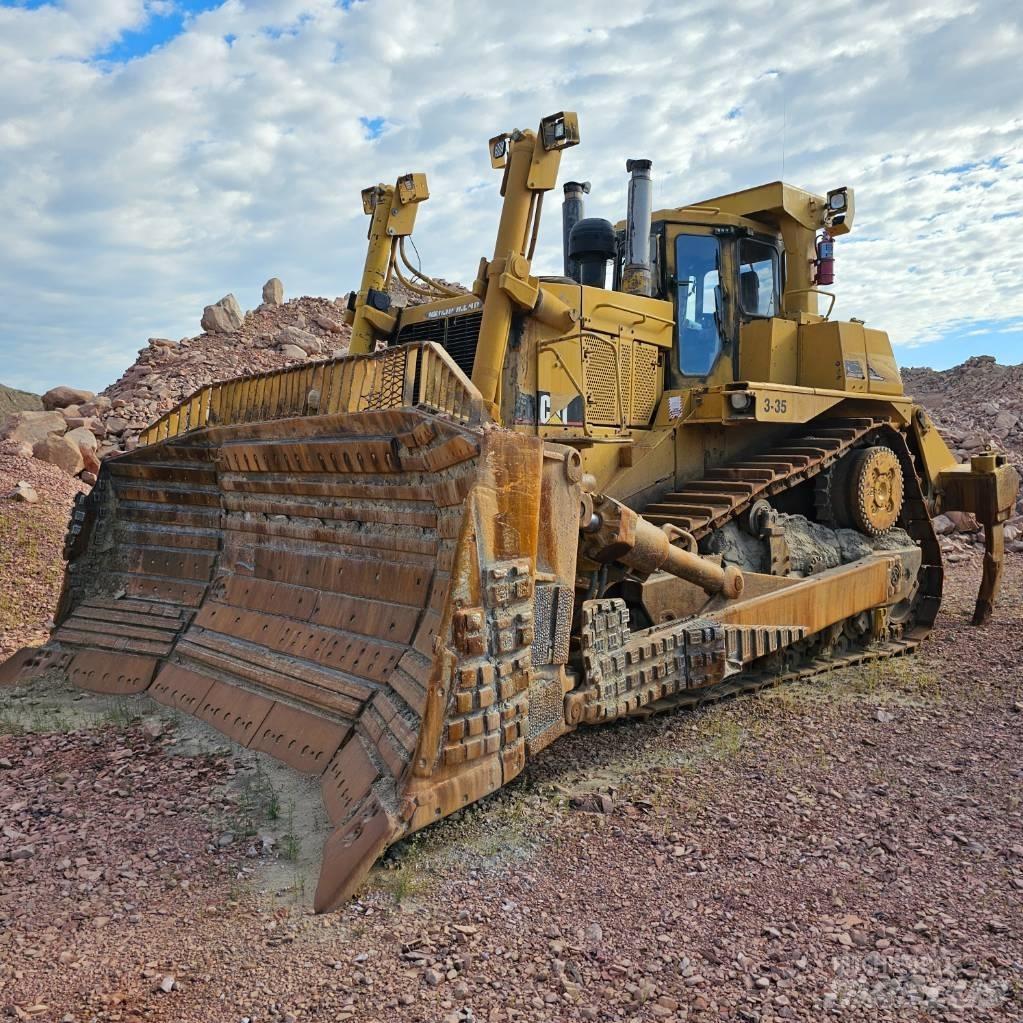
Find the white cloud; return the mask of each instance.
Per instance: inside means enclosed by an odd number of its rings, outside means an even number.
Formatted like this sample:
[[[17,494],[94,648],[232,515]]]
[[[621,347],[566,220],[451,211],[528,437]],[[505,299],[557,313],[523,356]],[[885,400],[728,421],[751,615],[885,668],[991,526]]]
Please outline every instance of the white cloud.
[[[432,198],[420,212],[416,241],[430,272],[467,281],[491,246],[499,200],[484,142],[501,128],[534,126],[540,115],[566,107],[579,110],[584,144],[565,155],[562,175],[593,180],[590,213],[618,218],[624,206],[626,156],[653,157],[658,205],[677,205],[779,177],[784,142],[786,179],[814,190],[849,183],[857,188],[857,230],[838,242],[838,314],[862,316],[903,343],[919,343],[982,321],[1018,322],[1023,310],[1012,240],[1023,205],[1023,100],[1013,87],[1023,55],[1021,20],[1000,3],[829,4],[791,3],[784,18],[759,3],[624,4],[600,0],[573,5],[374,0],[345,8],[328,0],[234,0],[185,20],[183,32],[145,56],[120,65],[99,59],[126,32],[144,32],[174,0],[69,0],[33,10],[0,6],[0,207],[5,229],[0,254],[0,380],[37,389],[65,381],[100,387],[115,377],[149,336],[194,334],[203,305],[232,290],[251,307],[266,277],[280,275],[289,293],[341,294],[357,280],[366,230],[357,195],[363,186],[414,169],[429,173]],[[556,192],[541,235],[540,255],[551,270],[560,263]],[[384,118],[382,136],[368,140],[362,118]]]

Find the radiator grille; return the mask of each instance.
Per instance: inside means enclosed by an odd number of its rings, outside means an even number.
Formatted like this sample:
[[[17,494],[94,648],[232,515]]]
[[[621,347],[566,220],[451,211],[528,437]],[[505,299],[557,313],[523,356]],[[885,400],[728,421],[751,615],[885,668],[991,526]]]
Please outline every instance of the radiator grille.
[[[433,319],[407,325],[400,329],[395,340],[395,344],[429,341],[440,344],[448,353],[465,375],[471,377],[482,317],[481,312],[468,315]]]

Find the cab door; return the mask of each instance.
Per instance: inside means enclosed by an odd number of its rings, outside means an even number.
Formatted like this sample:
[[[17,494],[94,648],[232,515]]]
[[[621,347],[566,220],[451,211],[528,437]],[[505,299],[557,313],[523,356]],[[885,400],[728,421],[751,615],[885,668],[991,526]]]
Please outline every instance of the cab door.
[[[673,294],[676,313],[676,340],[670,372],[671,388],[683,388],[734,380],[732,357],[735,348],[735,318],[733,289],[730,285],[734,272],[732,240],[709,227],[698,225],[681,225],[667,233],[666,242],[669,286]]]

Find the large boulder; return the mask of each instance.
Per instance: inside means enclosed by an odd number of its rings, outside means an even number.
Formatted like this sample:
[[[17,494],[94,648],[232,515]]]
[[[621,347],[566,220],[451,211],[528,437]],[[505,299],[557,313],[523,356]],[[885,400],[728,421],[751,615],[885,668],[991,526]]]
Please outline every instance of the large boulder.
[[[15,443],[33,445],[42,440],[51,433],[63,434],[67,426],[65,418],[60,411],[28,411],[9,414],[0,434],[0,439],[9,440]]]
[[[992,427],[992,432],[1004,441],[1019,422],[1019,417],[1015,414],[1007,410],[1000,410],[993,420]]]
[[[100,470],[100,459],[98,453],[95,449],[90,449],[83,446],[79,448],[84,464],[84,470],[80,477],[85,479],[87,475],[91,475],[91,479],[86,482],[94,482]]]
[[[95,398],[95,394],[90,391],[63,385],[51,389],[44,394],[41,399],[45,410],[62,409],[69,406],[78,405],[91,401]]]
[[[91,401],[79,406],[79,412],[82,417],[92,417],[110,410],[111,406],[111,399],[103,395],[98,395]]]
[[[974,533],[980,531],[981,527],[976,517],[973,512],[953,511],[946,511],[944,514],[953,524],[957,532],[964,533]]]
[[[283,304],[284,292],[283,285],[279,278],[273,277],[264,284],[262,291],[262,300],[265,305],[274,306],[279,306]]]
[[[109,416],[105,421],[106,430],[108,434],[117,435],[123,434],[128,428],[130,424],[128,420],[120,416]]]
[[[71,440],[78,445],[80,449],[88,450],[94,452],[98,449],[98,440],[96,434],[87,428],[83,426],[71,430],[65,435],[65,439]]]
[[[301,349],[305,354],[310,355],[320,354],[322,347],[320,340],[314,335],[309,332],[293,326],[285,326],[276,334],[275,343],[282,349],[287,345],[295,346]]]
[[[66,420],[69,432],[80,428],[84,428],[91,431],[97,437],[103,437],[106,433],[106,428],[101,419],[97,417],[71,417]]]
[[[201,322],[203,330],[212,333],[228,333],[238,330],[244,322],[244,317],[241,309],[233,294],[228,294],[216,303],[205,307]]]
[[[285,344],[280,346],[279,350],[282,355],[289,359],[306,359],[306,353],[303,349],[295,345],[289,344]]]
[[[51,434],[33,446],[33,457],[40,460],[56,465],[73,477],[85,468],[85,463],[80,450],[78,444],[64,436]]]

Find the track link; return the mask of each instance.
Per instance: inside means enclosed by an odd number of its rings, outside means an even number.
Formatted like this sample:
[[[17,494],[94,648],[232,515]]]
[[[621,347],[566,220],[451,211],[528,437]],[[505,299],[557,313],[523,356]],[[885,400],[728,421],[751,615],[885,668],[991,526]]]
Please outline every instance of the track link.
[[[658,525],[671,524],[685,529],[698,539],[736,518],[759,500],[780,494],[825,471],[853,449],[882,442],[896,453],[906,485],[900,524],[923,550],[918,589],[911,606],[900,610],[899,620],[890,623],[889,638],[836,656],[821,656],[819,651],[804,653],[802,661],[779,668],[778,653],[753,661],[747,669],[720,682],[678,690],[625,711],[630,716],[644,716],[671,709],[702,706],[778,684],[810,678],[821,673],[911,653],[929,633],[940,604],[943,574],[939,547],[923,496],[913,457],[904,434],[882,419],[837,420],[829,427],[815,426],[809,432],[788,438],[779,447],[752,458],[711,470],[704,479],[693,481],[643,511],[644,517]],[[787,646],[785,653],[790,659],[799,646]]]
[[[643,510],[644,518],[656,525],[674,524],[699,539],[739,516],[758,500],[769,498],[825,471],[873,432],[887,426],[886,420],[865,418],[835,421],[838,425],[826,427],[817,426],[807,433],[795,435],[773,450],[710,470],[701,479],[687,483],[677,491],[669,493]]]

